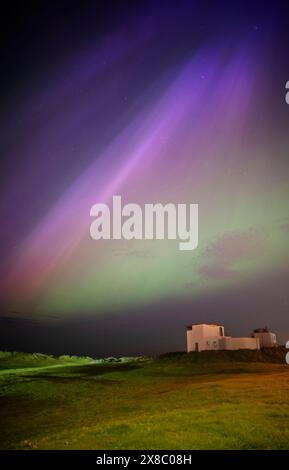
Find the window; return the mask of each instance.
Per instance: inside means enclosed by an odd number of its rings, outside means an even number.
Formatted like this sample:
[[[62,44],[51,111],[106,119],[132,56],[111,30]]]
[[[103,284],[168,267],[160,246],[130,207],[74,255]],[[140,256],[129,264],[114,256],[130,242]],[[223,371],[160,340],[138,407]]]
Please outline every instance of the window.
[[[223,328],[221,327],[220,326],[219,331],[220,336],[223,336]]]

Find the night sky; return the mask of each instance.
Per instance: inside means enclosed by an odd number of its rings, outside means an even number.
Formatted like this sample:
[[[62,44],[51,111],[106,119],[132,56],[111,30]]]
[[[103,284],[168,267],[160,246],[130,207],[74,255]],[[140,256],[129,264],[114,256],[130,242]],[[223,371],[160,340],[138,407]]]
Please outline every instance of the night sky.
[[[137,354],[154,354],[185,349],[185,328],[188,323],[214,321],[225,324],[225,334],[249,336],[254,328],[267,326],[276,333],[281,343],[289,340],[289,108],[285,101],[285,85],[289,78],[289,6],[286,1],[133,1],[24,1],[4,2],[1,7],[1,101],[0,242],[0,349],[103,356]],[[92,240],[89,233],[91,221],[90,207],[97,202],[111,204],[113,195],[121,195],[124,203],[199,203],[199,245],[195,251],[179,251],[176,240]]]

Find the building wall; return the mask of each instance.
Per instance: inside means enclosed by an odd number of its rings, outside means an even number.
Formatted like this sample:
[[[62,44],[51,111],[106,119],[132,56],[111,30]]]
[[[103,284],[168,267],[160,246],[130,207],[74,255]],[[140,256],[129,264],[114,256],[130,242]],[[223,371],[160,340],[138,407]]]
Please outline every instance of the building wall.
[[[260,349],[260,345],[259,340],[258,338],[252,338],[246,337],[240,338],[228,337],[224,337],[219,340],[219,349],[222,350],[231,350],[250,349],[254,350],[256,349]]]
[[[187,352],[196,351],[208,350],[215,349],[219,349],[219,345],[218,341],[224,334],[224,326],[205,324],[201,324],[199,325],[192,325],[191,329],[187,329]]]
[[[261,349],[263,347],[273,347],[277,345],[276,335],[274,333],[268,332],[263,332],[257,333],[259,332],[254,332],[253,335],[254,337],[259,339]]]
[[[252,349],[250,350],[260,349],[260,342],[258,337],[247,337],[237,338],[226,336],[224,336],[224,327],[220,325],[206,324],[197,324],[187,328],[187,352],[209,350],[229,350]],[[269,340],[266,336],[266,344],[269,344]],[[270,337],[270,345],[274,338]],[[254,333],[257,335],[265,333]]]

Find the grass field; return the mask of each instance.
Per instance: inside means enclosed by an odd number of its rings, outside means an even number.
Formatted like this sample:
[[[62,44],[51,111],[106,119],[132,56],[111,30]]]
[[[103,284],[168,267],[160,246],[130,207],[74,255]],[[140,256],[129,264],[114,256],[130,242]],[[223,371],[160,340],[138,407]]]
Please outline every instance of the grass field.
[[[289,367],[284,363],[285,353],[281,348],[277,351],[255,352],[169,354],[159,358],[114,362],[95,363],[88,358],[56,358],[38,355],[0,353],[0,420],[1,426],[0,449],[213,449],[289,449]]]

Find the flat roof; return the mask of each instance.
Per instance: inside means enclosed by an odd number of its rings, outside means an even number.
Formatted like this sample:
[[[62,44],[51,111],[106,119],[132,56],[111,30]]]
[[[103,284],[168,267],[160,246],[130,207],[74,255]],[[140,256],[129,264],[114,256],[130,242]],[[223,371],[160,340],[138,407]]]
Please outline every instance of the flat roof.
[[[206,323],[202,322],[204,323],[195,323],[190,326],[194,326],[203,325],[214,326],[218,326],[222,327],[225,325],[218,323]]]

